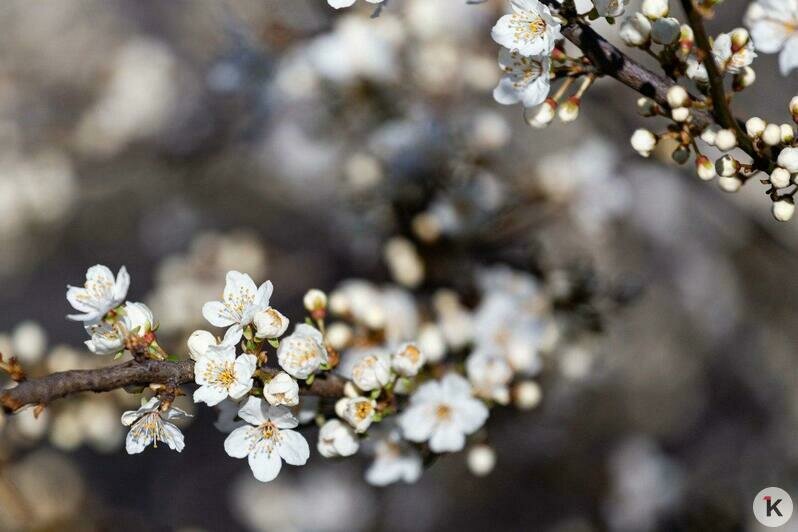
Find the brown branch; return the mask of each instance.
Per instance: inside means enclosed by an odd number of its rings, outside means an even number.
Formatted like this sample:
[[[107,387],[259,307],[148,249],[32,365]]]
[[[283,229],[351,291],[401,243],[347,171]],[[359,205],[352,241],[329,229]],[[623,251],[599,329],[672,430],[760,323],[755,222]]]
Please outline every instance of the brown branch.
[[[130,386],[147,386],[153,383],[175,386],[194,382],[194,361],[188,360],[176,362],[144,360],[140,362],[131,361],[105,368],[89,370],[73,370],[55,373],[39,378],[27,380],[0,393],[0,405],[5,412],[12,413],[27,405],[49,404],[58,399],[83,392],[106,392]],[[311,385],[300,388],[302,394],[322,397],[339,397],[343,395],[344,380],[333,375],[317,377]]]

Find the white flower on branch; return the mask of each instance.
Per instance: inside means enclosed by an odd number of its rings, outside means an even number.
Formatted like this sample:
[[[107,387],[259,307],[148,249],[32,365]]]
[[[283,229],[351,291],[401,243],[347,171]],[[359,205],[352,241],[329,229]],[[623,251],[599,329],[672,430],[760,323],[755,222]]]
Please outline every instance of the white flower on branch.
[[[256,479],[262,482],[267,482],[276,478],[281,469],[283,461],[291,465],[300,466],[305,464],[309,457],[309,446],[304,437],[292,429],[298,426],[298,421],[285,406],[270,406],[259,398],[250,397],[239,411],[239,417],[250,424],[236,429],[225,439],[224,448],[228,455],[235,458],[248,458],[249,465]]]
[[[369,391],[379,389],[383,387],[390,382],[391,376],[391,358],[389,354],[383,351],[379,351],[374,353],[367,355],[358,361],[352,369],[352,378],[356,386],[364,391]]]
[[[561,37],[560,32],[560,24],[553,17],[548,7],[537,0],[510,0],[513,13],[502,16],[494,26],[491,33],[492,37],[497,43],[506,48],[517,51],[524,56],[550,55],[556,40]]]
[[[262,339],[269,339],[278,338],[284,334],[289,325],[289,319],[271,306],[258,312],[254,316],[253,321],[256,331],[255,338]]]
[[[196,330],[188,337],[187,344],[190,358],[195,361],[205,355],[209,347],[218,345],[216,337],[208,331],[204,330]]]
[[[317,446],[319,453],[326,458],[353,456],[359,450],[359,443],[356,435],[351,427],[337,419],[330,419],[324,423],[320,430]]]
[[[471,387],[466,379],[454,373],[449,373],[440,381],[434,381],[423,384],[411,397],[409,407],[398,419],[405,438],[411,441],[420,442],[429,441],[430,450],[438,453],[462,450],[465,444],[465,436],[478,430],[485,422],[488,416],[488,409],[483,403],[473,397]]]
[[[211,406],[218,404],[228,397],[239,399],[245,396],[253,386],[253,376],[257,363],[257,359],[254,355],[244,354],[236,358],[235,346],[229,345],[221,345],[219,346],[210,346],[204,355],[198,359],[195,365],[195,380],[199,387],[194,393],[193,398],[195,402],[203,402]]]
[[[327,363],[327,353],[321,332],[308,324],[299,324],[295,328],[293,333],[281,341],[277,351],[278,363],[288,374],[298,379],[306,379],[317,371],[323,363]]]
[[[369,484],[377,486],[384,486],[401,481],[412,484],[418,480],[422,472],[422,462],[419,452],[401,439],[398,430],[390,430],[383,436],[377,438],[373,445],[375,458],[365,473],[365,479]]]
[[[299,390],[297,381],[285,372],[280,372],[271,379],[265,386],[263,391],[265,399],[272,405],[294,406],[299,404]]]
[[[780,71],[785,77],[793,69],[798,67],[798,3],[794,0],[760,0],[750,4],[745,16],[744,23],[750,30],[756,49],[764,53],[776,53],[780,51],[779,60]]]
[[[624,14],[625,8],[628,3],[628,0],[596,0],[595,4],[598,14],[603,17],[617,17]]]
[[[268,280],[258,288],[250,276],[236,271],[229,271],[226,276],[226,281],[222,301],[214,301],[205,303],[202,310],[203,316],[213,325],[219,327],[229,327],[223,343],[238,344],[243,334],[243,328],[247,325],[251,324],[256,313],[269,308],[269,302],[273,289],[272,283]]]
[[[67,315],[67,318],[76,321],[90,322],[102,319],[109,311],[117,307],[125,300],[130,282],[130,277],[125,267],[121,267],[115,278],[110,269],[103,265],[96,265],[87,269],[86,280],[83,287],[68,286],[66,296],[68,301],[80,314]]]
[[[84,343],[92,353],[99,355],[116,354],[124,348],[126,334],[135,334],[143,336],[150,332],[154,324],[154,318],[152,312],[145,304],[136,302],[127,302],[121,312],[122,316],[118,324],[110,324],[104,321],[98,321],[86,324],[85,329],[92,338]]]
[[[501,356],[484,351],[473,351],[466,360],[466,368],[468,377],[474,388],[474,393],[481,398],[495,401],[500,404],[509,404],[510,395],[508,386],[513,376],[513,372],[507,361]]]
[[[124,412],[121,419],[123,425],[131,427],[126,439],[126,451],[130,454],[136,454],[142,452],[148,445],[153,444],[156,448],[158,441],[166,443],[170,449],[180,452],[184,449],[184,437],[179,428],[168,420],[180,417],[191,417],[181,409],[171,406],[163,412],[161,402],[156,396],[141,405],[138,410]]]
[[[362,433],[366,432],[374,420],[375,414],[375,401],[364,397],[354,397],[352,398],[346,397],[339,400],[335,406],[336,414],[351,425],[357,433]]]
[[[392,367],[396,373],[404,377],[411,377],[415,376],[424,364],[426,360],[424,355],[420,349],[414,344],[410,343],[405,343],[399,347],[392,358]]]
[[[753,60],[757,55],[754,51],[754,45],[752,41],[746,37],[742,43],[733,38],[733,33],[723,33],[717,36],[713,43],[712,50],[713,55],[718,66],[722,72],[738,73],[751,64]]]
[[[504,73],[493,93],[494,98],[499,104],[510,105],[521,102],[524,107],[533,107],[544,101],[549,93],[550,87],[549,71],[550,67],[550,57],[543,55],[527,57],[516,50],[509,50],[503,47],[499,53],[499,65]]]

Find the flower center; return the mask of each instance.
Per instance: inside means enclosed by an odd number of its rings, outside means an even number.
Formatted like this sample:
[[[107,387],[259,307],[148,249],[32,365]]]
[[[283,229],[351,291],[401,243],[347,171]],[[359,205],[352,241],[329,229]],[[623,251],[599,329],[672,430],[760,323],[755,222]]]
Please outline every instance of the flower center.
[[[226,308],[232,313],[238,316],[242,316],[246,308],[250,306],[255,301],[255,294],[243,288],[240,288],[238,294],[234,294],[226,298],[224,302]]]
[[[443,404],[437,406],[435,413],[435,417],[440,421],[447,421],[451,418],[452,412],[450,406]]]
[[[542,35],[546,29],[546,23],[541,17],[531,13],[523,15],[516,14],[512,15],[511,26],[514,31],[514,38],[518,41],[531,41]]]
[[[360,401],[355,407],[355,415],[357,419],[364,419],[369,416],[373,409],[371,403],[367,401]]]

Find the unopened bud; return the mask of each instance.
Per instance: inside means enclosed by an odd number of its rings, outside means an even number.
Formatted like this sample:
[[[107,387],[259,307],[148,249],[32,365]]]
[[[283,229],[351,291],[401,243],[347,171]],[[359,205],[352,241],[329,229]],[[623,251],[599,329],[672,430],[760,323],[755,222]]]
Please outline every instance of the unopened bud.
[[[672,159],[678,164],[684,164],[689,159],[690,155],[690,151],[687,147],[683,146],[679,146],[679,147],[675,149],[672,153]]]
[[[739,92],[752,85],[756,79],[756,73],[750,66],[746,66],[736,73],[733,79],[733,90]]]
[[[711,180],[717,175],[716,172],[715,166],[709,158],[703,155],[699,155],[696,159],[696,170],[698,175],[702,180],[707,181]]]
[[[690,115],[689,108],[685,107],[679,107],[671,110],[671,118],[676,122],[682,123],[687,121]]]
[[[700,139],[709,145],[714,146],[716,141],[716,132],[709,128],[707,128],[700,134]]]
[[[798,96],[794,96],[790,101],[788,107],[794,121],[798,124]]]
[[[658,113],[659,109],[658,104],[649,98],[645,97],[640,97],[637,101],[637,107],[639,114],[646,117],[653,116]]]
[[[718,185],[723,191],[731,193],[739,191],[742,185],[742,180],[735,176],[730,177],[719,177],[718,181]]]
[[[735,53],[746,46],[750,40],[750,36],[748,31],[745,28],[740,27],[733,29],[730,35],[732,48],[732,52]]]
[[[795,210],[795,206],[793,200],[790,198],[782,198],[772,203],[772,213],[775,219],[782,222],[789,221],[793,217]]]
[[[791,178],[790,173],[785,169],[780,167],[776,167],[770,174],[770,181],[773,186],[777,188],[783,188],[789,186]]]
[[[556,101],[552,98],[548,98],[537,108],[525,108],[524,113],[524,118],[527,124],[534,128],[539,129],[545,128],[554,119],[558,105]]]
[[[641,47],[647,44],[649,40],[651,32],[651,23],[642,13],[634,13],[622,22],[619,31],[619,37],[629,46],[635,47],[637,46]]]
[[[535,407],[540,403],[542,396],[542,392],[540,386],[535,382],[530,380],[518,382],[513,389],[513,400],[516,407],[521,410],[529,410]]]
[[[668,0],[643,0],[641,8],[642,13],[648,18],[653,20],[667,16],[669,11]]]
[[[636,130],[631,137],[631,145],[642,157],[649,157],[657,142],[657,138],[650,130],[640,128]]]
[[[782,143],[791,144],[795,138],[795,134],[793,128],[790,124],[781,124],[780,129],[781,139]]]
[[[480,477],[485,476],[492,472],[495,466],[496,460],[496,454],[492,447],[485,444],[479,444],[474,446],[468,451],[467,458],[467,465],[472,474]]]
[[[762,134],[762,139],[765,144],[771,146],[775,146],[781,143],[781,131],[780,127],[776,124],[768,124]]]
[[[690,98],[686,90],[682,87],[678,85],[675,85],[668,90],[666,95],[668,103],[671,108],[686,107],[690,105]]]
[[[663,45],[668,45],[676,41],[679,37],[681,30],[679,21],[672,17],[668,17],[664,18],[659,18],[652,23],[651,38],[653,42]]]
[[[323,317],[324,312],[327,306],[327,296],[323,291],[316,289],[309,289],[303,297],[303,303],[306,310],[315,318]],[[316,314],[321,314],[321,316],[316,316]]]
[[[572,96],[565,101],[560,107],[558,111],[558,116],[562,122],[567,123],[574,121],[578,116],[579,112],[580,100],[577,96]]]
[[[764,131],[767,125],[765,121],[758,117],[751,117],[745,123],[747,135],[753,139],[754,139],[760,136]]]
[[[724,151],[728,151],[734,148],[737,144],[737,140],[734,131],[727,129],[722,129],[717,132],[715,140],[715,145],[719,150]]]
[[[739,169],[739,162],[734,159],[734,158],[727,154],[718,159],[715,164],[717,174],[723,177],[730,177],[736,175]]]
[[[798,148],[788,147],[781,151],[777,159],[778,165],[784,168],[792,174],[798,173]]]
[[[679,45],[681,54],[685,57],[691,53],[694,43],[694,34],[692,28],[687,24],[683,24],[680,29]]]

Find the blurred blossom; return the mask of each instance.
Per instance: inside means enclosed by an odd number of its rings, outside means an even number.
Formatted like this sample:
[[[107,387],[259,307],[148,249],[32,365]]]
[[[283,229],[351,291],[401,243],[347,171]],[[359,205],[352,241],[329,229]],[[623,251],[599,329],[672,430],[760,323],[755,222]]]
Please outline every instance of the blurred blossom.
[[[16,326],[12,334],[12,348],[9,354],[14,354],[23,364],[30,364],[39,361],[45,353],[47,346],[47,336],[41,325],[32,321],[25,321]]]

